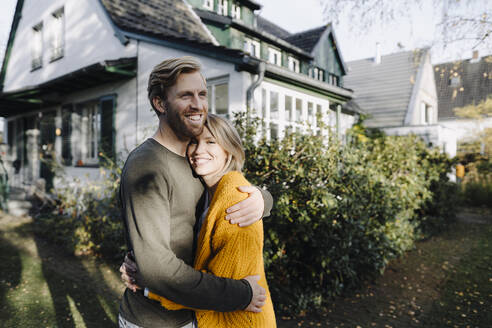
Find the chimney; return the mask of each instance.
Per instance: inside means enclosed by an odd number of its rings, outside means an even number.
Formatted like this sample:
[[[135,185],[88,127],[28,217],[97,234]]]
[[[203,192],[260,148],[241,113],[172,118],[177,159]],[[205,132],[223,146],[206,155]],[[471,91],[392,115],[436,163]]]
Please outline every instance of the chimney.
[[[472,59],[474,61],[478,61],[478,50],[473,50],[473,54]]]
[[[374,59],[375,64],[380,64],[381,62],[381,53],[380,44],[378,41],[376,44],[376,53]]]

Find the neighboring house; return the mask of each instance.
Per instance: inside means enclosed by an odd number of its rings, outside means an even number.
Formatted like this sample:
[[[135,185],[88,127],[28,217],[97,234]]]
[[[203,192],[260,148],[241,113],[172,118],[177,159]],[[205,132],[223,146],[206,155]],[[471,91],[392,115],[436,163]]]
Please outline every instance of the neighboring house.
[[[203,66],[203,72],[208,84],[210,112],[232,117],[234,112],[250,109],[253,114],[264,119],[266,137],[280,137],[289,129],[306,132],[329,133],[318,128],[317,116],[342,134],[356,118],[357,113],[343,108],[352,97],[352,91],[342,87],[345,70],[330,25],[310,33],[314,39],[307,46],[284,30],[258,17],[254,12],[261,7],[255,1],[199,0],[125,0],[18,0],[0,76],[0,115],[6,119],[10,180],[14,185],[31,184],[41,177],[47,180],[49,187],[52,176],[45,162],[38,159],[57,156],[69,176],[97,179],[100,154],[124,156],[152,133],[158,123],[147,98],[147,81],[152,68],[166,58],[190,55],[197,57]]]
[[[440,124],[453,130],[458,139],[458,145],[469,142],[477,137],[477,133],[481,131],[485,128],[492,128],[492,117],[486,118],[482,120],[475,120],[457,117],[454,111],[455,108],[463,107],[469,105],[477,104],[492,96],[492,56],[479,57],[478,51],[474,51],[472,59],[439,64],[434,66],[434,70],[437,89],[439,109],[439,114],[438,119]]]
[[[439,147],[453,157],[456,152],[456,141],[451,130],[438,124],[438,103],[433,70],[428,49],[419,49],[414,51],[406,51],[382,56],[377,53],[376,57],[348,62],[349,71],[344,80],[346,87],[354,90],[354,100],[368,116],[365,122],[367,127],[379,128],[391,135],[398,135],[415,134],[420,136],[429,144]]]

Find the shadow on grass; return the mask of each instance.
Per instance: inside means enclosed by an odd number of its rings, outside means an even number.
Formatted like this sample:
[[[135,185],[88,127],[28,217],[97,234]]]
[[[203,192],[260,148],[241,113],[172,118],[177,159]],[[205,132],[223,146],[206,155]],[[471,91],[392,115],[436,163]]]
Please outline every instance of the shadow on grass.
[[[7,321],[10,316],[14,311],[7,297],[8,292],[18,286],[21,279],[22,267],[21,258],[18,250],[7,240],[5,240],[0,234],[0,270],[1,274],[0,281],[0,321],[3,322]]]
[[[114,318],[117,310],[107,305],[106,296],[115,297],[114,295],[104,295],[110,292],[98,287],[105,282],[100,270],[90,273],[79,258],[73,256],[67,257],[67,261],[61,265],[54,260],[52,247],[44,240],[34,233],[34,238],[39,256],[42,262],[42,272],[49,289],[55,312],[57,327],[76,327],[77,321],[82,321],[87,328],[94,328],[115,326]],[[111,318],[108,314],[107,311],[111,312]]]

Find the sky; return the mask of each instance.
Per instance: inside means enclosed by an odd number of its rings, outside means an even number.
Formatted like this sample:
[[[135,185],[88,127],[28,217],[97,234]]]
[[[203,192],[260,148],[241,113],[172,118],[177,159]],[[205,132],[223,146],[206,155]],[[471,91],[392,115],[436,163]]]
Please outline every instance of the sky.
[[[380,43],[380,48],[383,55],[405,50],[412,50],[416,48],[434,45],[431,52],[433,63],[471,58],[473,44],[459,44],[451,46],[444,50],[434,41],[439,35],[436,26],[439,21],[438,15],[443,8],[434,8],[431,0],[422,0],[422,6],[412,5],[410,10],[395,16],[391,22],[382,22],[375,19],[368,28],[363,30],[352,27],[357,25],[346,15],[341,15],[338,22],[334,24],[335,33],[343,59],[347,61],[364,58],[373,57],[376,51],[376,43]],[[259,13],[264,17],[290,32],[294,33],[328,24],[323,12],[320,0],[255,0],[264,6]],[[1,0],[0,7],[0,59],[3,59],[16,2],[16,0]],[[459,9],[465,11],[481,10],[486,6],[492,11],[492,0],[468,0],[461,3],[472,4]],[[489,46],[484,45],[477,48],[481,55],[487,55],[492,53],[492,40],[489,40]]]

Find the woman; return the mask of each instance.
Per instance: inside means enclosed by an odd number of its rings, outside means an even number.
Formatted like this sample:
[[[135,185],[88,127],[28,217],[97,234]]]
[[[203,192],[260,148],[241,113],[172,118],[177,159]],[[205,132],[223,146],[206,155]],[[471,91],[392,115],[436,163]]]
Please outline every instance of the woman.
[[[226,209],[236,203],[246,198],[247,194],[238,191],[237,187],[249,184],[240,172],[244,162],[245,155],[239,135],[232,125],[226,120],[213,114],[209,114],[203,133],[195,139],[190,142],[187,151],[187,157],[195,173],[200,176],[207,189],[208,197],[211,201],[207,214],[203,222],[198,222],[198,229],[199,233],[194,268],[206,272],[225,278],[241,279],[249,275],[260,275],[259,283],[266,291],[266,302],[260,313],[243,311],[227,312],[226,313],[202,310],[195,310],[198,328],[243,327],[262,327],[267,328],[276,327],[274,311],[265,276],[263,258],[263,228],[261,220],[247,227],[238,227],[225,220]],[[177,310],[187,308],[146,290],[146,296],[159,302],[169,310]]]

